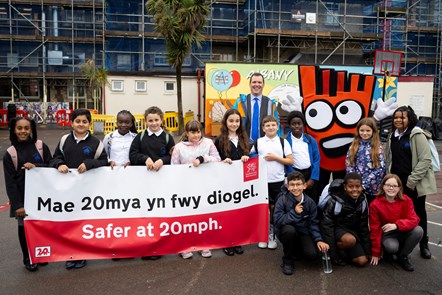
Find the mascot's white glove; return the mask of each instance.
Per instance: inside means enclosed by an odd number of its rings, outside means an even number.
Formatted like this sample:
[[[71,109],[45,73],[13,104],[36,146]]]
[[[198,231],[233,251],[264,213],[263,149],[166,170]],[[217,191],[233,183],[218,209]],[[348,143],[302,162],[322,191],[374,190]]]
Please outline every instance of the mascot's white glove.
[[[380,98],[379,97],[376,101],[377,106],[373,116],[375,120],[380,121],[388,117],[392,116],[394,112],[398,107],[398,105],[395,97],[392,97],[385,102]]]
[[[302,111],[302,107],[303,97],[300,96],[294,97],[290,95],[286,95],[286,97],[281,99],[279,102],[281,103],[281,108],[286,111],[288,112],[297,111]]]

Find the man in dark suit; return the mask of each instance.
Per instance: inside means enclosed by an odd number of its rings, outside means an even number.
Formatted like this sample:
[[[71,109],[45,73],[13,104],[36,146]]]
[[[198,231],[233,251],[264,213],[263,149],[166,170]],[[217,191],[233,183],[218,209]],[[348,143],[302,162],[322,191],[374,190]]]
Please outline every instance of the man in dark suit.
[[[247,95],[246,98],[241,100],[241,107],[243,108],[244,118],[245,127],[251,141],[254,142],[258,138],[264,136],[264,132],[261,127],[261,123],[263,118],[268,115],[273,115],[275,110],[276,106],[271,99],[266,96],[262,95],[263,89],[265,85],[264,78],[261,73],[255,72],[250,78],[249,82],[250,88],[250,94]],[[259,123],[257,127],[259,129],[252,130],[254,129],[253,122],[253,118],[254,110],[259,109],[258,120]],[[256,102],[259,106],[254,106]]]

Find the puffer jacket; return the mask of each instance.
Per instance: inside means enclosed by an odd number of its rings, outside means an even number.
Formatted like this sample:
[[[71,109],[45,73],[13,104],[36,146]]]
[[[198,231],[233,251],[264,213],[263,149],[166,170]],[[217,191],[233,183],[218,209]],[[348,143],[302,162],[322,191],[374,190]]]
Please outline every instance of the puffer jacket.
[[[317,208],[315,202],[304,193],[301,201],[303,204],[303,211],[301,214],[297,214],[294,209],[299,202],[295,198],[288,190],[285,186],[282,188],[275,206],[274,215],[275,234],[279,236],[279,231],[283,225],[292,225],[298,233],[310,236],[315,244],[318,242],[323,240],[319,228],[319,222],[317,216]]]
[[[368,205],[364,193],[356,200],[354,200],[346,194],[343,188],[343,179],[336,179],[330,184],[329,191],[330,197],[323,210],[323,217],[321,220],[321,232],[325,241],[330,247],[330,254],[333,259],[337,259],[337,253],[335,235],[335,230],[339,229],[343,231],[348,232],[355,236],[355,237],[361,245],[366,256],[371,256],[371,251],[370,234],[368,224]],[[338,202],[342,206],[339,214],[335,215],[335,207]]]

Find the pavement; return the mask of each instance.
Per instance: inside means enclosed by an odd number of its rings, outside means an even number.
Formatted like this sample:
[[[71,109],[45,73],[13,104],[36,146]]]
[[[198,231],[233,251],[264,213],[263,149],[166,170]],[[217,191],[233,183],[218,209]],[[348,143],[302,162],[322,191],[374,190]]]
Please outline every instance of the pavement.
[[[244,255],[227,256],[220,250],[214,250],[212,259],[203,258],[196,253],[193,258],[185,260],[176,255],[167,255],[156,261],[144,261],[139,258],[116,261],[108,260],[90,260],[84,269],[66,270],[63,262],[51,263],[33,273],[26,271],[21,262],[21,253],[17,235],[17,222],[9,216],[9,210],[0,211],[0,294],[140,294],[324,294],[442,294],[442,214],[442,172],[437,174],[438,193],[427,197],[428,204],[427,208],[429,224],[430,247],[433,257],[429,260],[422,259],[417,248],[410,256],[416,270],[412,273],[402,270],[398,265],[384,262],[377,266],[368,266],[361,268],[349,265],[342,267],[335,266],[331,274],[324,274],[320,262],[297,261],[295,265],[295,275],[285,276],[280,269],[282,253],[282,244],[276,250],[258,249],[256,245],[246,245]],[[38,135],[53,151],[62,135],[68,132],[68,128],[49,126],[38,128]],[[0,129],[0,158],[9,145],[9,134],[7,129]],[[0,178],[0,205],[7,202],[3,176]],[[442,150],[442,141],[435,141],[440,154]],[[0,174],[3,175],[3,165],[0,165]]]

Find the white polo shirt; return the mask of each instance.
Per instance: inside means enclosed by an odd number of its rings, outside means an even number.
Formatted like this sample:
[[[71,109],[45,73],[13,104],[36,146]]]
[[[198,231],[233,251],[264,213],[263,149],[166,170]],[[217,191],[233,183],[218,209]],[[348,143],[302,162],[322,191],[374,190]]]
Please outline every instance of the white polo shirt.
[[[280,138],[277,136],[271,139],[265,136],[258,139],[257,143],[257,147],[259,156],[263,156],[269,153],[272,153],[280,157],[291,155],[292,153],[290,145],[285,138],[284,141],[284,152],[282,147]],[[284,165],[276,161],[266,161],[267,167],[267,182],[271,183],[284,181],[285,178]],[[251,153],[256,153],[254,145],[251,150]]]
[[[309,154],[308,145],[303,139],[304,135],[302,135],[299,139],[292,135],[291,136],[292,144],[292,148],[294,163],[293,167],[297,169],[303,170],[311,167],[311,163]]]

